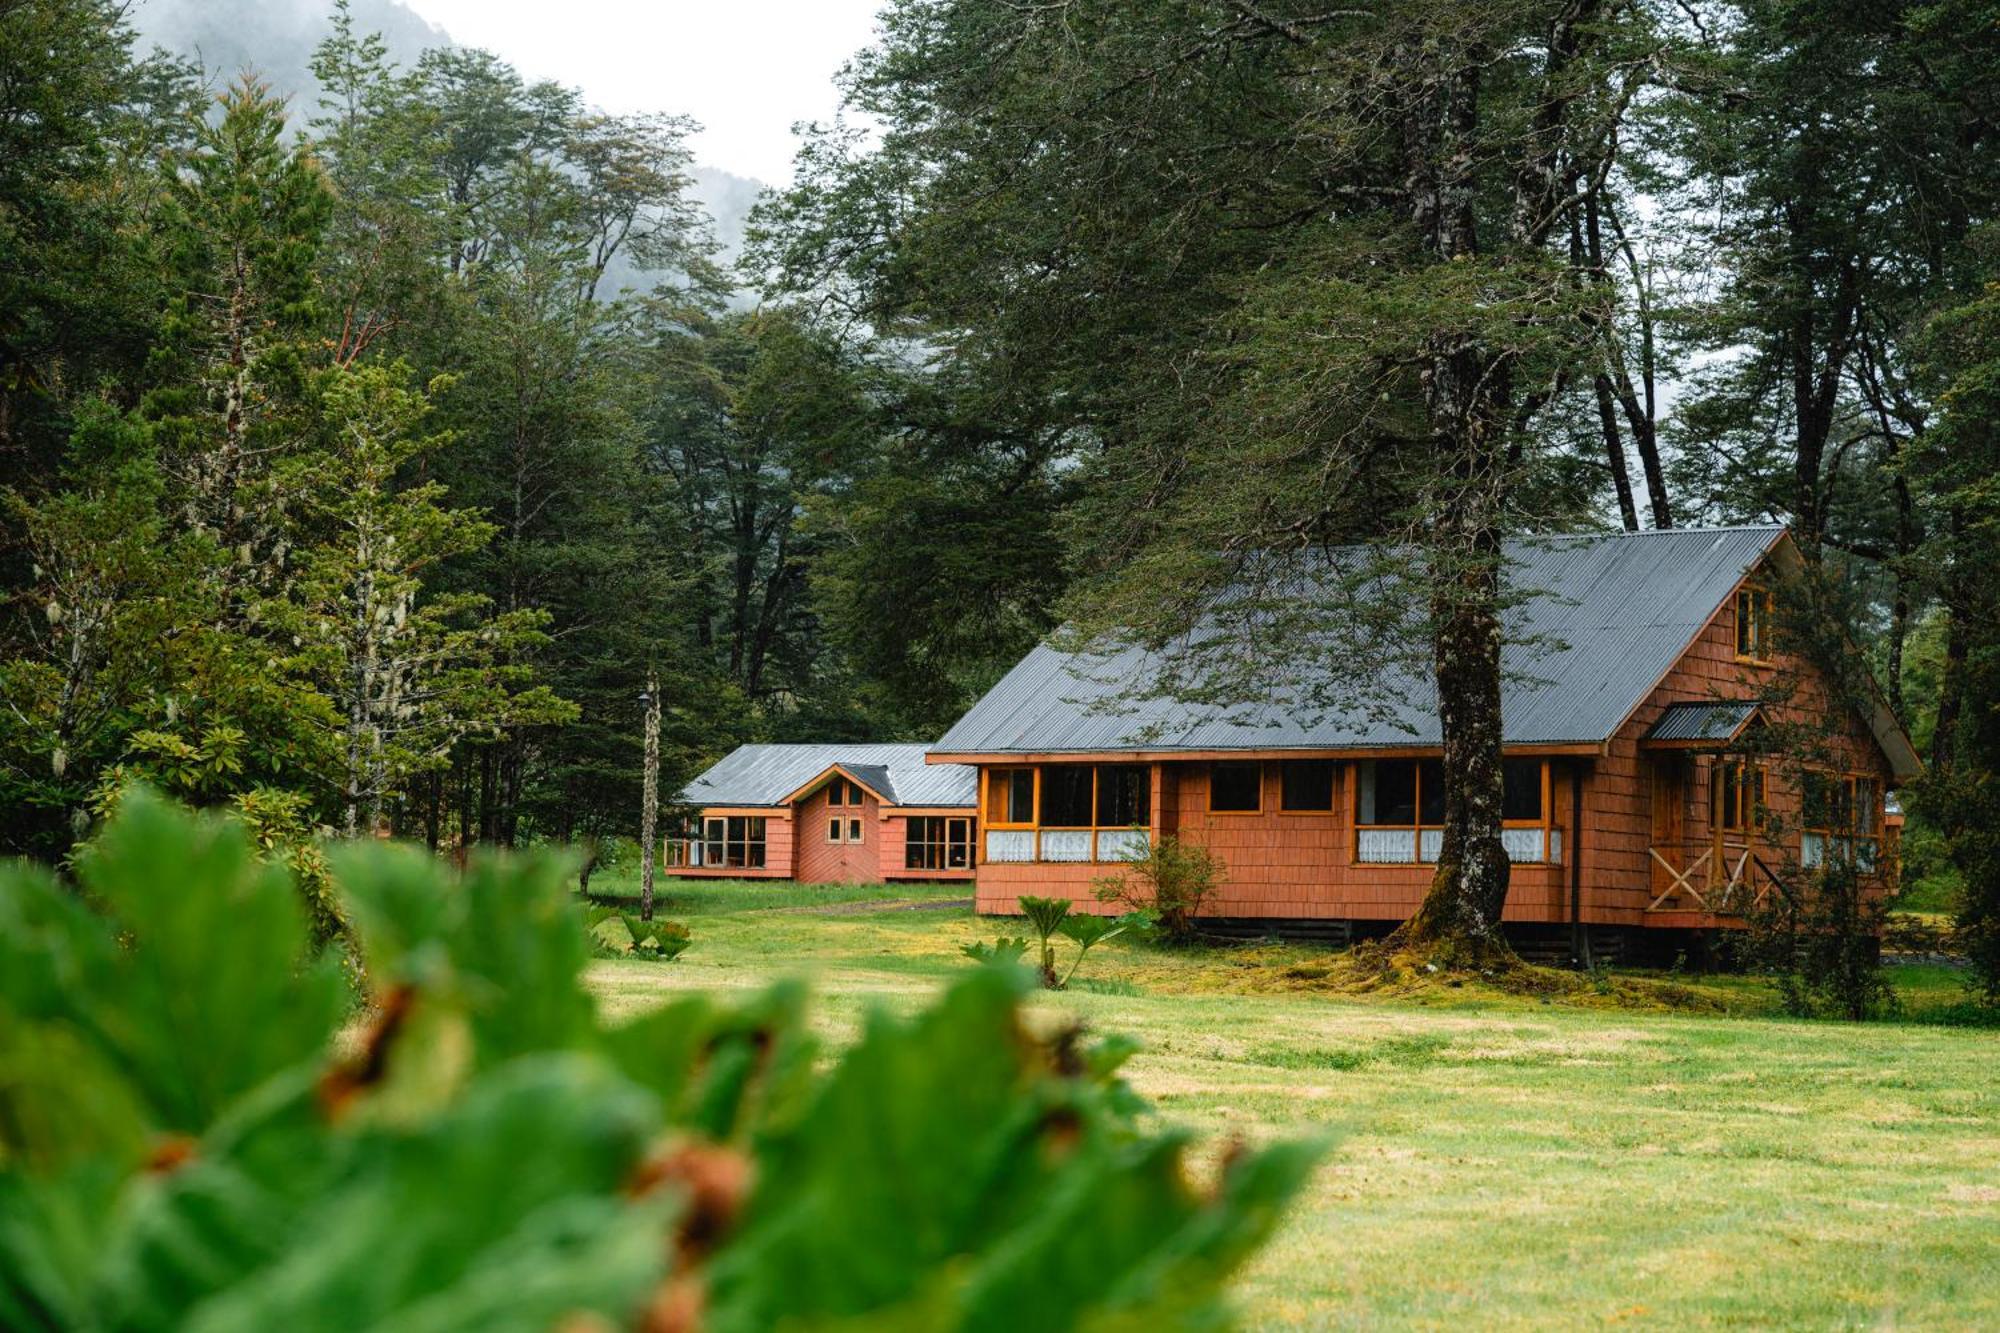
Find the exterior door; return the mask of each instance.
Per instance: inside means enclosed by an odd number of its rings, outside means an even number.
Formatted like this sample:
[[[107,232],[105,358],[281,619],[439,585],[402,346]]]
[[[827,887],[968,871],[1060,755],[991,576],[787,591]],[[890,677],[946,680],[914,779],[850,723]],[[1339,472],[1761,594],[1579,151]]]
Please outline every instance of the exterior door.
[[[1688,855],[1685,821],[1688,779],[1686,760],[1681,755],[1661,754],[1651,758],[1651,844],[1656,854],[1648,858],[1656,897],[1665,891],[1675,882],[1663,860],[1677,869],[1685,869]]]

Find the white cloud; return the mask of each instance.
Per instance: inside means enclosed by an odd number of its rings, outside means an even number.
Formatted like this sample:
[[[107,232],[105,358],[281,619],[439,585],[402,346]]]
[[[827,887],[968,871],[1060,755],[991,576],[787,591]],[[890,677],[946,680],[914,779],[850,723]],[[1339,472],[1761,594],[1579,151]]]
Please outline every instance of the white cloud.
[[[876,0],[560,0],[405,0],[420,15],[447,30],[456,43],[490,49],[530,78],[548,78],[581,88],[593,103],[614,112],[662,111],[691,114],[704,126],[692,143],[697,162],[780,186],[790,181],[794,121],[830,119],[839,104],[832,78],[841,65],[873,37]]]

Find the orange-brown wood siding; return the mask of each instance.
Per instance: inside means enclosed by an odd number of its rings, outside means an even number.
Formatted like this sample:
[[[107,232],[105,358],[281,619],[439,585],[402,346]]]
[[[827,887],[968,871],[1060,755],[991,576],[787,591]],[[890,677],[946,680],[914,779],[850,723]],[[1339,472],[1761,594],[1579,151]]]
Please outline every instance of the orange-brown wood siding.
[[[882,881],[880,851],[883,835],[879,800],[864,791],[861,806],[830,807],[827,788],[822,788],[796,804],[796,822],[800,831],[795,878],[804,883],[870,883]],[[861,820],[862,842],[828,841],[828,822],[836,816],[846,821]]]
[[[1569,922],[1570,857],[1581,855],[1583,920],[1606,925],[1682,925],[1707,923],[1644,911],[1658,893],[1652,886],[1653,754],[1641,752],[1639,741],[1668,703],[1756,696],[1776,671],[1789,670],[1801,681],[1795,705],[1803,711],[1825,711],[1831,698],[1810,670],[1793,661],[1763,667],[1734,660],[1734,598],[1724,605],[1681,659],[1596,758],[1552,757],[1551,820],[1563,833],[1563,859],[1555,864],[1515,864],[1505,917],[1513,922]],[[1400,920],[1412,914],[1430,884],[1432,866],[1359,864],[1353,862],[1353,767],[1340,765],[1334,814],[1279,813],[1279,766],[1266,763],[1260,814],[1210,814],[1207,762],[1159,762],[1154,767],[1153,829],[1205,843],[1227,862],[1226,884],[1206,910],[1220,916]],[[1085,910],[1113,912],[1121,909],[1095,901],[1091,881],[1117,872],[1116,866],[983,862],[977,870],[976,903],[980,912],[1014,913],[1023,894],[1068,897]],[[1683,838],[1708,837],[1712,757],[1680,755],[1693,774],[1682,810]],[[1849,717],[1842,742],[1854,770],[1890,776],[1886,757],[1858,719]],[[1789,825],[1789,856],[1797,858],[1797,794],[1773,767],[1768,805]],[[1583,828],[1580,844],[1573,831],[1573,774],[1583,777]]]

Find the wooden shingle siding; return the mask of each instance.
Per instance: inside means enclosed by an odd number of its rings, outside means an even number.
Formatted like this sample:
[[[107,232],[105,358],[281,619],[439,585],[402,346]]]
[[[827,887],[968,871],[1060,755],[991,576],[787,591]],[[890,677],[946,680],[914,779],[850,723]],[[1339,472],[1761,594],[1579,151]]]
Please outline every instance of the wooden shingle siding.
[[[1721,603],[1689,647],[1595,756],[1551,759],[1551,819],[1563,832],[1562,860],[1554,864],[1515,863],[1504,917],[1515,922],[1569,923],[1571,858],[1580,858],[1584,921],[1598,925],[1676,926],[1717,924],[1717,919],[1698,912],[1646,912],[1657,896],[1653,857],[1654,764],[1663,760],[1687,765],[1681,829],[1685,841],[1709,838],[1713,755],[1681,751],[1670,757],[1642,750],[1640,742],[1665,707],[1674,703],[1757,698],[1781,671],[1801,685],[1786,714],[1772,721],[1822,718],[1839,706],[1820,678],[1797,660],[1760,665],[1735,658],[1734,596]],[[1261,813],[1210,813],[1207,761],[1154,761],[1152,828],[1157,832],[1202,842],[1226,861],[1226,884],[1206,910],[1221,917],[1401,921],[1413,913],[1429,887],[1432,866],[1354,863],[1353,765],[1339,765],[1334,814],[1280,813],[1280,767],[1265,763]],[[988,863],[977,868],[976,903],[981,912],[1014,913],[1023,894],[1068,897],[1085,911],[1116,912],[1123,908],[1095,901],[1091,881],[1120,873],[1115,865]],[[1860,719],[1849,712],[1836,747],[1852,770],[1892,778],[1887,756]],[[1799,792],[1774,767],[1767,804],[1786,829],[1787,847],[1764,852],[1766,860],[1797,858]],[[1572,829],[1576,775],[1582,780],[1582,836]]]
[[[797,803],[798,848],[796,878],[804,883],[843,883],[878,882],[882,879],[880,853],[883,834],[879,800],[864,791],[861,806],[832,807],[828,803],[828,790],[823,788]],[[862,830],[862,842],[830,842],[827,836],[829,820],[838,817],[845,822],[859,819]]]

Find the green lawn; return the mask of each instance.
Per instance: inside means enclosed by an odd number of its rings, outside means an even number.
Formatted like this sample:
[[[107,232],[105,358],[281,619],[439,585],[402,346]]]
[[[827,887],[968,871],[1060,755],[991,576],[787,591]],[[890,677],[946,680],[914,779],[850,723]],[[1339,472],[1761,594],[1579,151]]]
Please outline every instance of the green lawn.
[[[1144,1043],[1128,1073],[1163,1121],[1195,1129],[1213,1152],[1229,1139],[1329,1133],[1339,1141],[1298,1209],[1239,1285],[1247,1327],[1624,1325],[1637,1328],[1878,1326],[1968,1328],[2000,1326],[2000,1032],[1905,1022],[1854,1027],[1753,1016],[1769,998],[1742,978],[1691,986],[1696,1002],[1728,1004],[1735,1016],[1604,1010],[1590,992],[1553,1002],[1467,989],[1382,1000],[1314,991],[1312,953],[1270,946],[1179,956],[1115,942],[1092,955],[1074,990],[1039,1002],[1046,1022],[1076,1017]],[[694,925],[695,945],[678,963],[601,962],[593,975],[608,1010],[635,1013],[681,988],[756,987],[783,973],[814,977],[829,1038],[849,1037],[864,1005],[916,1006],[964,962],[958,945],[1003,929],[956,907],[865,911],[855,899],[950,901],[966,891],[670,884],[671,911]],[[1956,982],[1939,968],[1902,973],[1914,1012],[1957,1005]]]

